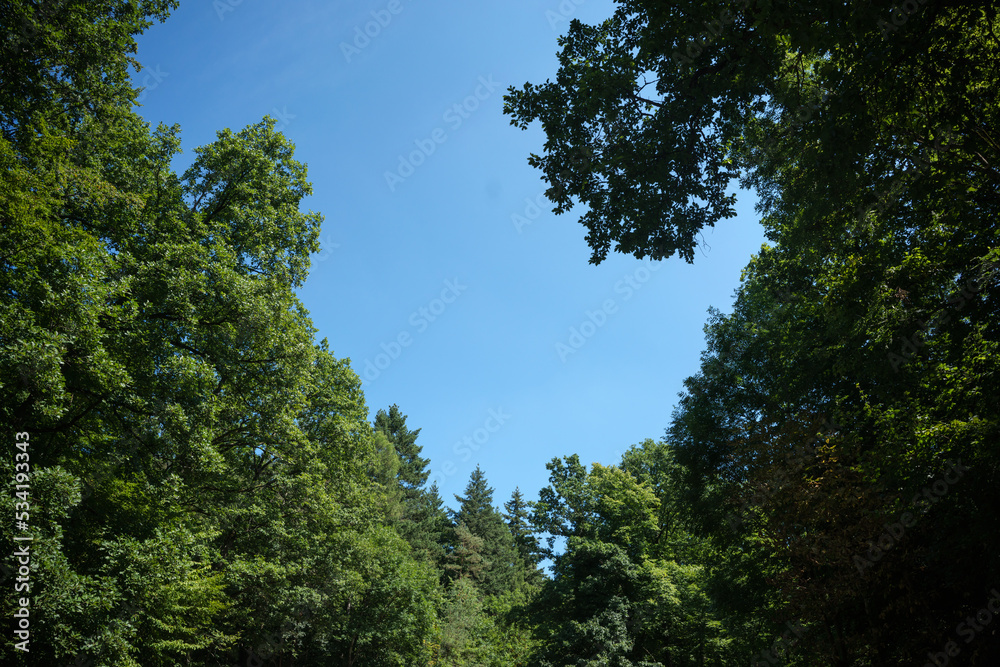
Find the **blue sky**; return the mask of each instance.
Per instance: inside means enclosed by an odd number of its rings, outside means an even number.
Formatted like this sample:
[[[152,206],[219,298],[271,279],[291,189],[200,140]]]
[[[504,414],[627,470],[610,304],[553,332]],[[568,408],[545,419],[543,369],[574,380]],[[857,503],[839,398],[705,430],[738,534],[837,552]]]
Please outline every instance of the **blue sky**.
[[[740,272],[765,240],[749,194],[741,194],[737,217],[707,231],[693,266],[675,258],[654,264],[615,254],[599,266],[592,266],[578,207],[567,215],[552,215],[541,174],[526,163],[530,152],[541,153],[544,136],[538,126],[518,131],[501,112],[506,88],[555,77],[557,38],[573,17],[590,24],[609,17],[614,4],[596,0],[536,0],[505,4],[420,3],[404,0],[331,3],[314,0],[207,0],[184,3],[165,24],[155,24],[139,39],[139,59],[146,68],[133,79],[145,87],[140,112],[151,123],[181,124],[184,152],[176,166],[186,167],[195,147],[211,142],[222,127],[236,131],[271,114],[296,146],[296,158],[307,164],[315,193],[303,205],[325,215],[319,252],[300,296],[337,357],[348,357],[362,379],[370,413],[397,403],[415,429],[446,503],[452,505],[478,463],[484,470],[500,506],[518,485],[530,500],[547,482],[546,461],[576,452],[584,462],[614,463],[630,445],[663,435],[684,378],[697,370],[708,306],[729,310]]]

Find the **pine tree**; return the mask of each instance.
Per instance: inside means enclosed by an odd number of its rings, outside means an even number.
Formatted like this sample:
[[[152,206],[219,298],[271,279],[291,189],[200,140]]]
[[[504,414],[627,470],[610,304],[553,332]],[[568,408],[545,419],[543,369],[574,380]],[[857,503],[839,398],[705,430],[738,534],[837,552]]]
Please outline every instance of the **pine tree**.
[[[373,440],[373,454],[366,463],[366,470],[368,478],[380,491],[378,495],[382,499],[380,504],[386,520],[391,524],[400,521],[406,509],[403,494],[396,482],[400,465],[399,458],[391,443],[381,433],[375,432]]]
[[[427,490],[422,490],[419,496],[405,506],[407,515],[398,527],[401,534],[411,545],[415,552],[422,554],[430,562],[441,565],[445,556],[445,545],[449,540],[453,525],[445,509],[436,484],[434,484]]]
[[[529,520],[529,507],[518,487],[516,487],[509,501],[503,505],[506,511],[502,516],[512,536],[514,544],[524,564],[527,577],[531,580],[540,580],[541,572],[537,566],[541,559],[540,550],[537,538],[533,534]]]
[[[491,564],[483,557],[484,540],[470,532],[465,522],[459,522],[454,531],[455,537],[455,545],[452,551],[447,555],[444,567],[455,579],[470,578],[477,583],[481,582],[485,572]]]
[[[429,489],[422,488],[429,477],[429,459],[420,456],[422,448],[416,441],[421,429],[410,430],[406,425],[406,416],[400,412],[398,405],[393,404],[388,411],[379,410],[373,424],[374,429],[392,444],[398,459],[398,465],[395,476],[401,496],[401,509],[398,519],[394,523],[397,531],[410,545],[415,552],[440,567],[445,555],[445,544],[448,540],[452,525],[435,484]]]
[[[454,518],[457,523],[464,522],[473,534],[483,536],[490,531],[493,525],[492,516],[497,514],[492,502],[494,489],[489,487],[483,471],[478,466],[471,475],[465,490],[465,496],[454,495],[460,508],[455,514]]]
[[[429,476],[429,459],[421,457],[422,446],[415,444],[421,429],[411,430],[406,426],[406,415],[402,414],[397,404],[393,404],[387,412],[379,409],[373,425],[376,430],[382,432],[394,445],[400,460],[398,478],[407,498],[416,498]]]
[[[465,524],[471,534],[483,540],[483,556],[487,562],[478,587],[486,595],[495,595],[514,589],[523,582],[523,569],[511,533],[500,514],[493,506],[493,489],[489,487],[484,474],[477,465],[466,488],[464,497],[454,495],[461,508],[453,514],[456,524]]]

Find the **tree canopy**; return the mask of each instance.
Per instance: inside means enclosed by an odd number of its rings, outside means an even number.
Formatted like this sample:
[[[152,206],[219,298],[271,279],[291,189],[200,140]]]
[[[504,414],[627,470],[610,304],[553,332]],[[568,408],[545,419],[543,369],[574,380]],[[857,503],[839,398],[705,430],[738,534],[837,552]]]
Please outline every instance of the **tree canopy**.
[[[9,430],[7,517],[30,510],[30,651],[9,633],[3,644],[4,665],[234,665],[727,667],[752,663],[849,667],[998,664],[1000,637],[991,623],[1000,599],[1000,486],[1000,230],[998,220],[998,16],[989,4],[935,1],[671,3],[619,0],[612,18],[593,26],[574,20],[560,39],[556,79],[509,90],[504,110],[519,128],[540,120],[546,144],[529,162],[543,171],[557,213],[581,202],[594,264],[616,253],[692,261],[700,232],[734,216],[738,185],[756,197],[768,242],[748,261],[730,310],[710,310],[699,369],[686,379],[662,438],[634,444],[616,462],[586,462],[568,451],[548,462],[548,484],[532,499],[517,487],[501,512],[480,466],[448,509],[430,475],[419,434],[396,403],[370,417],[359,376],[317,331],[296,292],[306,280],[324,216],[301,206],[312,190],[306,166],[270,116],[237,131],[223,128],[181,174],[171,166],[182,145],[179,126],[150,127],[132,108],[140,92],[128,82],[139,33],[178,6],[171,1],[0,2],[7,25],[0,52],[0,418]],[[16,551],[7,551],[1,573],[7,586],[25,579]],[[9,619],[28,606],[11,593],[1,603]],[[13,544],[18,523],[5,522],[2,534]],[[30,466],[30,493],[17,485]]]
[[[992,30],[996,15],[985,6],[973,3],[907,3],[905,12],[892,2],[757,3],[749,0],[729,5],[685,1],[667,4],[639,0],[621,0],[612,18],[592,27],[574,19],[559,41],[559,70],[555,80],[510,89],[504,104],[512,124],[523,128],[537,119],[546,133],[545,152],[528,160],[543,171],[556,212],[566,212],[576,199],[587,207],[582,219],[595,264],[611,250],[656,259],[677,255],[692,262],[699,231],[734,216],[735,184],[756,188],[769,232],[799,223],[801,233],[839,238],[845,228],[860,234],[859,213],[934,197],[933,192],[955,192],[958,204],[987,218],[996,207],[995,134],[995,61],[998,44]],[[839,231],[825,233],[822,219]]]

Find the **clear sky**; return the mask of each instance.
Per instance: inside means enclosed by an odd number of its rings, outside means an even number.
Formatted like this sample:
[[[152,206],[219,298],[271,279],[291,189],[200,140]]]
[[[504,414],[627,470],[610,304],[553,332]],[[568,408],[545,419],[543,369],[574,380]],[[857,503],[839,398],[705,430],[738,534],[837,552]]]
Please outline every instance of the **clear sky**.
[[[348,3],[313,0],[205,0],[185,2],[165,24],[155,24],[140,38],[139,58],[146,68],[133,79],[146,87],[140,111],[150,123],[180,124],[185,152],[176,163],[180,170],[192,160],[192,148],[212,142],[218,129],[238,130],[271,114],[296,146],[296,158],[307,164],[314,192],[304,206],[325,215],[319,252],[300,296],[337,357],[347,357],[362,379],[370,413],[397,403],[419,438],[446,503],[453,507],[477,463],[484,469],[500,506],[518,485],[530,500],[547,482],[546,461],[577,452],[583,462],[615,463],[629,445],[664,434],[683,379],[697,370],[709,305],[728,312],[741,270],[765,240],[749,194],[741,195],[737,217],[707,231],[693,266],[676,258],[653,264],[615,253],[595,268],[578,219],[582,207],[558,217],[551,213],[540,172],[526,164],[529,153],[541,153],[544,136],[537,125],[521,132],[501,112],[506,88],[555,77],[557,38],[573,17],[590,24],[609,17],[614,6],[605,0],[528,0],[512,3],[420,3],[409,0],[368,0]]]

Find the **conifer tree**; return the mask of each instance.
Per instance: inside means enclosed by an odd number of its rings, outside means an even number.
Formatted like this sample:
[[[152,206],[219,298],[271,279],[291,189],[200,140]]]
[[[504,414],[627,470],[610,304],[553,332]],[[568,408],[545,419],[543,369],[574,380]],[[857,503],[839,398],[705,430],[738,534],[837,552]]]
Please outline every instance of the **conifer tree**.
[[[394,404],[387,411],[379,409],[373,424],[374,429],[392,443],[398,458],[398,465],[395,475],[401,495],[401,510],[395,525],[397,531],[411,546],[415,553],[440,566],[443,560],[451,524],[436,485],[427,490],[423,488],[429,476],[429,459],[421,456],[422,447],[416,443],[420,429],[410,430],[406,424],[406,415],[402,414],[398,406]]]
[[[415,444],[421,429],[411,430],[406,426],[406,415],[402,414],[397,404],[393,404],[387,413],[384,409],[378,411],[373,425],[376,430],[382,432],[395,447],[400,460],[400,467],[397,476],[407,498],[416,498],[429,477],[429,459],[421,457],[422,446]]]
[[[541,571],[536,568],[541,559],[538,541],[534,536],[529,521],[529,506],[519,488],[517,486],[509,501],[503,505],[506,511],[502,516],[512,536],[514,544],[524,564],[526,573],[530,579],[541,579]]]
[[[455,529],[455,548],[447,555],[444,567],[455,579],[470,578],[477,583],[482,581],[485,570],[489,568],[490,564],[483,556],[484,540],[470,532],[465,522],[459,522]]]
[[[492,502],[494,489],[489,486],[484,474],[478,465],[471,475],[463,496],[455,495],[460,508],[455,514],[456,523],[464,522],[472,533],[481,536],[489,532],[493,524],[492,515],[497,514]]]
[[[442,564],[445,554],[445,546],[449,541],[452,530],[452,523],[443,504],[437,485],[433,484],[429,489],[421,491],[418,497],[406,505],[407,514],[399,526],[399,532],[408,541],[415,552],[423,555],[427,560],[438,565]]]
[[[479,587],[485,595],[496,595],[517,587],[524,580],[519,556],[509,529],[500,514],[493,505],[493,489],[489,486],[482,470],[478,466],[471,475],[463,496],[454,495],[461,508],[454,514],[455,524],[465,524],[470,532],[483,540],[483,555],[488,564],[483,573]]]

